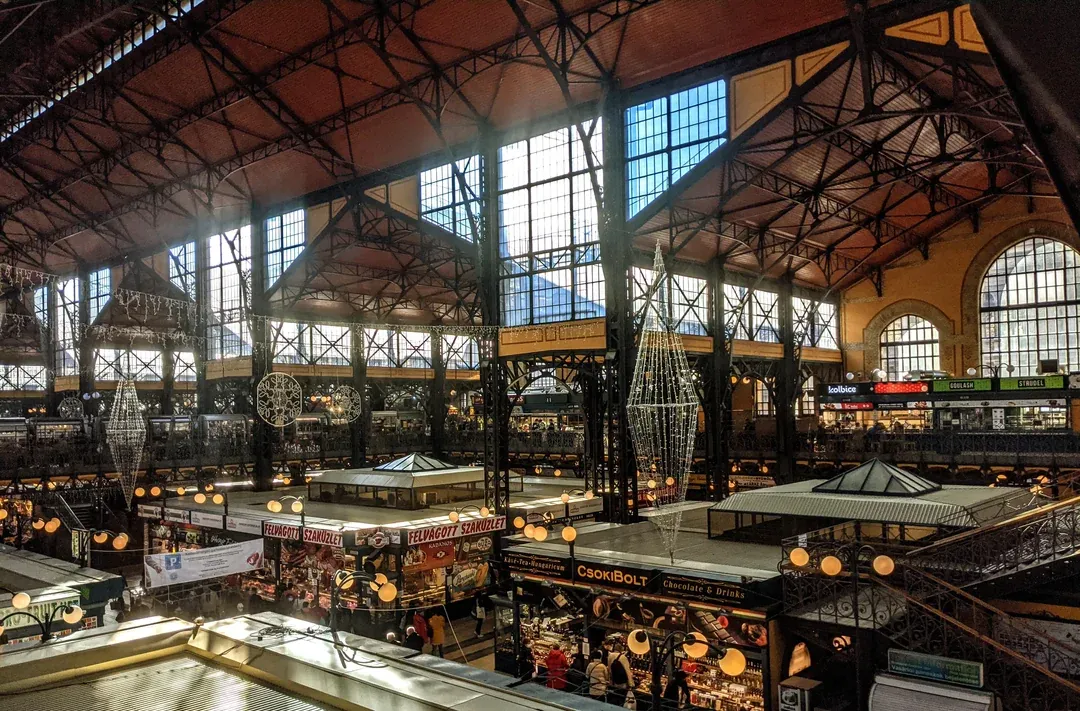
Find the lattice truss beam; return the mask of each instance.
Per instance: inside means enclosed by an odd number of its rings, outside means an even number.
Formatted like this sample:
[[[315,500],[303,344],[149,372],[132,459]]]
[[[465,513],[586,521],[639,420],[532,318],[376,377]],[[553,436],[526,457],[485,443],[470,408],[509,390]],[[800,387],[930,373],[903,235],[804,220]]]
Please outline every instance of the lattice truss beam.
[[[793,95],[774,110],[775,119],[752,127],[733,151],[721,147],[710,166],[657,200],[659,216],[641,215],[631,225],[652,239],[666,232],[669,259],[690,252],[762,274],[795,272],[804,278],[809,264],[818,278],[810,280],[831,289],[869,275],[883,263],[917,247],[925,253],[932,238],[962,219],[971,219],[977,229],[977,211],[1004,195],[1056,198],[1008,92],[988,79],[989,58],[928,47],[896,49],[868,33],[864,47],[813,90]],[[649,242],[639,241],[639,249],[646,250]],[[699,247],[707,236],[711,247]]]

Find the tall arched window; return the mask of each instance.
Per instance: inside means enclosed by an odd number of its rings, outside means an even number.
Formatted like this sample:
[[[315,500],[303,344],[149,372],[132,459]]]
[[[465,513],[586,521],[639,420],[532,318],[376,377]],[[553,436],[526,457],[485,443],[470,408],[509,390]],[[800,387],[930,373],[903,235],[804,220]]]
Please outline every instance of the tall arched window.
[[[1037,373],[1040,359],[1056,359],[1066,371],[1080,367],[1080,322],[1078,316],[1080,301],[1077,284],[1080,280],[1080,255],[1067,244],[1044,237],[1033,237],[1018,243],[1004,251],[990,266],[982,282],[980,306],[982,364],[1009,364],[1013,366],[1012,375],[1031,375]]]
[[[889,380],[898,380],[913,370],[940,370],[939,333],[937,328],[927,320],[910,314],[899,317],[884,328],[880,340],[880,367],[886,371]]]

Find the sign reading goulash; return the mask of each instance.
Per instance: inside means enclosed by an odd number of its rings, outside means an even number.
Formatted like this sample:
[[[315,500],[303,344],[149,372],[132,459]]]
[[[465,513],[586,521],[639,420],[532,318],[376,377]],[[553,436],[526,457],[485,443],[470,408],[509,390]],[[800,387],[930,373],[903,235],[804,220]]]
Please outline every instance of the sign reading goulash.
[[[408,530],[408,545],[412,546],[437,541],[484,533],[493,533],[503,530],[506,525],[506,516],[491,516],[486,518],[471,519],[452,524],[441,525],[417,530]]]
[[[304,527],[303,532],[303,542],[307,543],[323,545],[339,548],[343,547],[343,535],[341,531]],[[300,540],[300,528],[294,525],[271,522],[265,522],[263,528],[264,536],[269,537],[296,540]]]

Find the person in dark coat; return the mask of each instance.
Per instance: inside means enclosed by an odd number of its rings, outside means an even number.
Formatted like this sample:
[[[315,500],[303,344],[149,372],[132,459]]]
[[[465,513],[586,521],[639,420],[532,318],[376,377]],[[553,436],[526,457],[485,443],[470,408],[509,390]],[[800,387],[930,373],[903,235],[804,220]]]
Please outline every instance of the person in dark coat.
[[[409,626],[406,630],[406,634],[403,642],[403,646],[414,650],[418,652],[422,652],[424,644],[424,641],[413,626]]]

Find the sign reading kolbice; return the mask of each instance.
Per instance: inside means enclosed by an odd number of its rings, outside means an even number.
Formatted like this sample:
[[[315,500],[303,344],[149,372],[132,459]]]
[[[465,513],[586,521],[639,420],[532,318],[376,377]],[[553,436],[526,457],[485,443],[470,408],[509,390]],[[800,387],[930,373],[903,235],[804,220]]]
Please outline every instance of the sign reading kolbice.
[[[264,566],[263,538],[233,544],[177,553],[152,554],[144,556],[145,577],[150,588],[192,582],[259,570]]]

